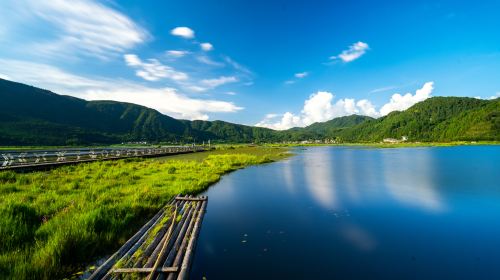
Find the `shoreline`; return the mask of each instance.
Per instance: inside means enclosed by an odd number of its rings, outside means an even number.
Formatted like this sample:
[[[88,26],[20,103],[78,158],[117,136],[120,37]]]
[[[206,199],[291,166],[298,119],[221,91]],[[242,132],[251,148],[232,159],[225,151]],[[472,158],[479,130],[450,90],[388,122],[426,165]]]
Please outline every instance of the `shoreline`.
[[[454,142],[413,142],[391,143],[376,143],[372,142],[360,143],[333,143],[329,144],[319,143],[292,144],[268,144],[269,146],[278,147],[310,147],[321,146],[344,147],[361,147],[384,148],[400,148],[423,147],[441,147],[464,146],[495,146],[500,145],[500,142],[489,141],[479,142],[473,142],[458,141]]]

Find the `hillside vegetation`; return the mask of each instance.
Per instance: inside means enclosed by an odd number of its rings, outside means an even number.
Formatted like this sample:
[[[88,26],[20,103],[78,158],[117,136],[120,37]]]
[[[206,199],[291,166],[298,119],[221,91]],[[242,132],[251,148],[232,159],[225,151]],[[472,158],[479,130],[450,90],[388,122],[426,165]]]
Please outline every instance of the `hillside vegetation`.
[[[379,141],[385,138],[400,138],[407,135],[409,141],[446,141],[469,140],[500,140],[500,99],[492,100],[481,100],[473,98],[445,97],[434,97],[421,102],[402,112],[393,112],[386,116],[378,119],[369,120],[353,127],[334,134],[334,136],[349,142],[372,141]]]
[[[5,80],[0,79],[0,98],[2,102],[0,114],[0,145],[57,145],[88,144],[106,144],[137,141],[160,142],[185,142],[215,140],[241,142],[251,142],[257,139],[271,139],[275,132],[269,129],[238,125],[219,121],[211,122],[178,120],[162,114],[155,110],[135,104],[111,101],[87,101],[72,97],[59,95],[49,91]]]
[[[0,99],[2,103],[0,113],[0,145],[84,145],[144,141],[152,143],[164,142],[177,143],[187,143],[207,141],[234,143],[254,143],[333,139],[338,142],[376,142],[386,138],[400,138],[407,135],[409,141],[455,141],[459,140],[476,141],[500,141],[500,100],[484,100],[460,97],[434,97],[421,102],[402,112],[393,112],[386,116],[376,119],[364,116],[353,115],[337,118],[321,123],[315,123],[304,128],[294,128],[283,131],[277,131],[265,128],[242,125],[221,121],[198,121],[178,120],[146,107],[128,103],[109,101],[87,101],[73,97],[57,95],[51,92],[22,84],[0,79]]]

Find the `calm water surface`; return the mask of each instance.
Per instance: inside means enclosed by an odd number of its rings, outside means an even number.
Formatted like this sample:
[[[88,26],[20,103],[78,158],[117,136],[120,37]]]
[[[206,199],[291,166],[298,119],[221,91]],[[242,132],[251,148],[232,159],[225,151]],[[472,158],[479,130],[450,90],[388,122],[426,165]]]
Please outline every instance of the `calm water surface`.
[[[500,279],[500,146],[380,149],[344,147],[320,147],[295,150],[298,155],[284,161],[248,168],[229,174],[205,193],[209,196],[208,211],[203,224],[191,274],[191,279],[313,279]]]

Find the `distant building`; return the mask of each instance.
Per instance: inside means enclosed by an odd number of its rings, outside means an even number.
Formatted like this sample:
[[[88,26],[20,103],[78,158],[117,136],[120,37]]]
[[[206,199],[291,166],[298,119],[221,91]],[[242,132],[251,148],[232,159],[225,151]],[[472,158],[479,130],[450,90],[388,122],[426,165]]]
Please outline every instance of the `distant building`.
[[[399,139],[391,138],[384,138],[383,141],[385,143],[397,143],[404,142],[408,140],[408,137],[406,136],[402,136],[400,140]]]
[[[384,138],[383,141],[385,143],[399,143],[400,141],[400,140],[392,138]]]

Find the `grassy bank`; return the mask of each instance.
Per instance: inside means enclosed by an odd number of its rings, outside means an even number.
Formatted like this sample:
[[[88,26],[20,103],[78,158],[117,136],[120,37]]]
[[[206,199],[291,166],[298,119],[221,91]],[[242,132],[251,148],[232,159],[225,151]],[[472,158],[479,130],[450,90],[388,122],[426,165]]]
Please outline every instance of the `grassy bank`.
[[[179,193],[188,194],[199,193],[218,180],[222,174],[245,166],[273,161],[287,156],[285,149],[253,147],[210,151],[201,155],[191,154],[168,158],[143,160],[139,159],[98,162],[63,167],[46,172],[39,172],[20,174],[9,171],[0,172],[0,194],[2,198],[0,202],[0,276],[9,279],[51,279],[65,277],[78,270],[85,264],[116,249],[171,198]]]

